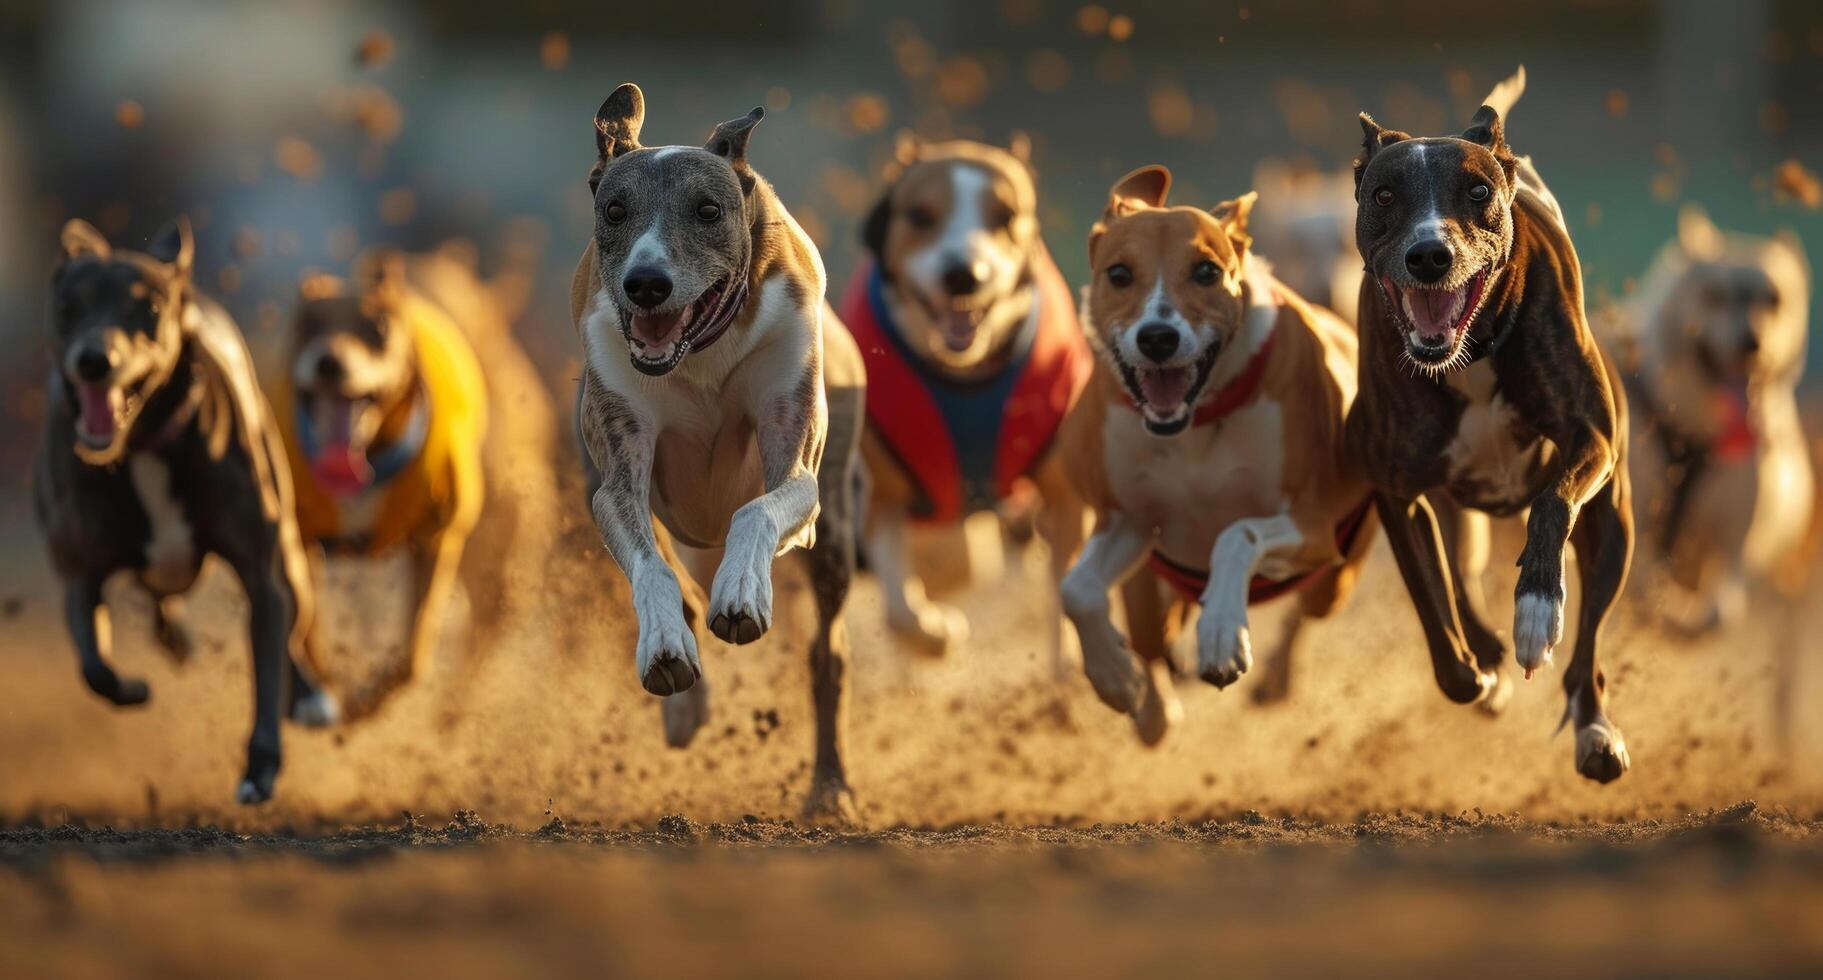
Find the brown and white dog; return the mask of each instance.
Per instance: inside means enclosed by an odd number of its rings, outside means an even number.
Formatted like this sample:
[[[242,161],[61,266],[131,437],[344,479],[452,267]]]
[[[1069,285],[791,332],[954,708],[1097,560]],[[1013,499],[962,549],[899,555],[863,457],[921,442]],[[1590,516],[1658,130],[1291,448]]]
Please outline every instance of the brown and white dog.
[[[1514,655],[1527,677],[1548,663],[1564,629],[1566,551],[1574,541],[1582,588],[1574,654],[1563,676],[1578,772],[1601,783],[1617,779],[1630,765],[1624,738],[1605,713],[1606,682],[1598,658],[1601,625],[1626,579],[1632,552],[1632,514],[1627,469],[1627,414],[1618,373],[1598,347],[1584,312],[1580,267],[1558,205],[1527,158],[1516,156],[1505,141],[1503,118],[1524,90],[1524,69],[1496,87],[1461,136],[1422,138],[1383,128],[1363,113],[1364,149],[1357,163],[1357,244],[1367,266],[1360,302],[1360,392],[1348,420],[1348,445],[1375,485],[1381,518],[1426,635],[1436,680],[1447,697],[1461,703],[1489,702],[1501,695],[1504,646],[1468,597],[1454,551],[1442,548],[1430,497],[1501,517],[1527,512],[1527,533],[1515,592]]]
[[[1010,151],[967,141],[923,144],[907,136],[899,143],[896,173],[866,222],[863,237],[873,259],[857,271],[840,308],[861,349],[868,371],[868,429],[862,447],[872,486],[865,553],[883,588],[888,626],[922,651],[941,655],[967,635],[967,623],[958,609],[929,600],[909,557],[908,526],[957,526],[969,514],[1008,506],[1032,479],[1042,503],[1036,522],[1050,548],[1054,580],[1061,578],[1083,537],[1083,507],[1062,470],[1054,439],[1090,374],[1092,358],[1076,322],[1074,300],[1041,238],[1027,141],[1016,138]],[[1053,615],[1052,652],[1061,662],[1061,619]]]
[[[708,717],[697,626],[732,644],[750,644],[772,625],[774,558],[805,548],[819,620],[809,647],[817,731],[813,783],[806,809],[809,816],[852,819],[854,812],[841,755],[842,699],[847,680],[848,644],[841,617],[855,562],[855,503],[866,384],[858,350],[824,300],[825,272],[818,250],[746,157],[762,109],[718,126],[703,146],[642,147],[643,94],[629,82],[606,99],[595,118],[598,158],[590,176],[596,225],[572,281],[572,311],[586,358],[576,412],[588,468],[590,505],[602,539],[630,582],[638,629],[636,667],[645,690],[664,697],[667,739],[684,746]]]
[[[1347,459],[1341,436],[1355,389],[1355,338],[1345,322],[1289,291],[1251,251],[1247,227],[1254,194],[1205,209],[1165,205],[1171,174],[1155,165],[1134,171],[1113,187],[1104,216],[1089,235],[1092,272],[1083,321],[1099,354],[1096,377],[1065,428],[1065,452],[1098,521],[1062,586],[1063,604],[1081,639],[1085,671],[1103,702],[1134,717],[1142,740],[1155,744],[1181,713],[1171,683],[1156,589],[1148,582],[1126,591],[1129,625],[1144,668],[1110,619],[1109,591],[1146,566],[1202,609],[1196,624],[1197,674],[1224,688],[1252,667],[1249,603],[1297,589],[1301,615],[1326,615],[1346,600],[1372,539],[1369,487]]]
[[[1662,250],[1625,309],[1637,363],[1630,378],[1638,436],[1632,469],[1641,514],[1671,586],[1669,619],[1686,630],[1701,631],[1735,621],[1744,612],[1749,584],[1775,575],[1803,548],[1815,499],[1814,477],[1795,396],[1804,365],[1810,292],[1809,270],[1801,244],[1788,232],[1762,237],[1722,232],[1693,204],[1680,213],[1677,237]]]

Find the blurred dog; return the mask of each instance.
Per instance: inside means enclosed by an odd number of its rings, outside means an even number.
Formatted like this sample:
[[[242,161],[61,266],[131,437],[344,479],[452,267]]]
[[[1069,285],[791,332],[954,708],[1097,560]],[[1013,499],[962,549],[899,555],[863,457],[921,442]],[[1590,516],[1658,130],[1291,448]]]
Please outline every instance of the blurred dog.
[[[1354,191],[1352,174],[1348,170],[1326,171],[1269,160],[1255,166],[1252,186],[1261,201],[1249,221],[1256,252],[1270,261],[1274,275],[1297,294],[1338,314],[1345,322],[1354,323],[1363,264],[1353,242]]]
[[[873,259],[858,270],[841,304],[842,317],[859,343],[868,373],[868,425],[862,448],[872,482],[865,555],[882,582],[888,625],[924,652],[941,655],[968,634],[961,611],[930,601],[908,557],[907,524],[953,525],[969,514],[1001,507],[1018,498],[1020,480],[1034,480],[1043,504],[1037,522],[1050,547],[1054,579],[1060,579],[1082,539],[1083,509],[1053,451],[1056,432],[1089,378],[1093,359],[1079,329],[1070,292],[1040,236],[1036,197],[1025,140],[1016,139],[1011,152],[967,141],[922,144],[908,137],[898,147],[899,170],[866,221],[863,237]],[[1061,619],[1053,615],[1052,651],[1061,659]]]
[[[403,256],[382,248],[359,259],[352,284],[329,274],[308,274],[300,285],[299,304],[290,341],[289,372],[279,388],[277,406],[297,492],[299,528],[311,550],[371,557],[405,548],[410,558],[413,620],[406,657],[380,679],[355,713],[368,714],[406,682],[426,674],[467,539],[479,519],[485,495],[482,464],[488,402],[481,368],[465,335],[448,313],[426,300],[407,282]]]
[[[724,643],[749,644],[768,632],[773,616],[772,565],[778,555],[804,548],[819,621],[809,647],[817,741],[807,816],[852,820],[855,813],[842,759],[842,700],[847,682],[848,643],[841,615],[853,573],[865,387],[859,351],[824,299],[825,272],[816,248],[747,159],[748,141],[764,114],[761,108],[716,127],[704,147],[643,147],[644,98],[630,82],[612,92],[595,117],[598,158],[589,176],[596,226],[572,281],[572,314],[585,351],[585,370],[577,401],[578,431],[587,458],[590,506],[605,545],[630,581],[639,630],[635,663],[644,688],[665,698],[666,738],[684,746],[709,716],[695,627],[702,622]]]
[[[1525,88],[1524,68],[1492,91],[1461,137],[1421,138],[1383,128],[1363,113],[1364,149],[1356,165],[1358,247],[1367,265],[1360,303],[1360,392],[1348,421],[1348,443],[1377,487],[1381,517],[1426,635],[1438,684],[1457,703],[1490,702],[1501,695],[1504,647],[1468,598],[1455,550],[1442,548],[1428,494],[1501,517],[1530,509],[1515,598],[1515,657],[1528,677],[1549,662],[1563,631],[1566,546],[1574,540],[1582,589],[1575,652],[1563,678],[1579,773],[1603,783],[1619,777],[1630,764],[1622,734],[1605,714],[1605,680],[1598,663],[1599,628],[1626,579],[1632,551],[1632,515],[1627,469],[1627,414],[1618,374],[1596,345],[1583,307],[1580,268],[1559,207],[1528,159],[1515,156],[1505,140],[1503,119]]]
[[[1744,611],[1749,584],[1773,574],[1802,547],[1811,518],[1815,491],[1810,459],[1794,395],[1805,361],[1810,291],[1809,269],[1801,244],[1788,232],[1765,238],[1722,232],[1694,205],[1680,213],[1677,238],[1665,246],[1626,307],[1627,327],[1636,349],[1637,364],[1630,379],[1639,435],[1632,472],[1666,578],[1685,594],[1669,611],[1674,623],[1693,632],[1736,621]]]
[[[1112,188],[1106,211],[1090,233],[1091,280],[1083,319],[1100,353],[1095,382],[1067,423],[1064,444],[1070,468],[1097,514],[1096,528],[1062,585],[1064,607],[1081,638],[1085,671],[1103,702],[1133,716],[1143,741],[1158,742],[1181,714],[1170,680],[1156,590],[1126,590],[1129,626],[1146,670],[1110,620],[1109,591],[1143,566],[1176,588],[1182,602],[1202,604],[1196,627],[1197,672],[1206,682],[1226,688],[1252,667],[1248,605],[1297,590],[1301,615],[1327,616],[1348,597],[1373,535],[1369,487],[1346,457],[1341,436],[1354,391],[1355,339],[1345,322],[1289,291],[1251,251],[1248,224],[1254,194],[1204,209],[1165,205],[1171,174],[1155,165],[1131,172]]]
[[[154,598],[155,625],[162,645],[181,660],[190,648],[176,602],[196,581],[206,555],[215,554],[232,566],[249,600],[255,716],[237,799],[248,804],[269,800],[281,762],[279,722],[288,702],[292,718],[313,725],[333,722],[337,707],[299,666],[316,666],[309,641],[313,591],[292,511],[292,487],[266,401],[260,393],[244,339],[225,311],[193,286],[193,244],[188,223],[181,219],[141,252],[113,249],[100,233],[79,219],[67,223],[50,299],[56,361],[49,383],[46,428],[36,465],[34,509],[64,588],[68,623],[89,688],[118,706],[138,705],[150,697],[144,680],[120,677],[109,664],[112,626],[102,587],[115,572],[131,571]]]

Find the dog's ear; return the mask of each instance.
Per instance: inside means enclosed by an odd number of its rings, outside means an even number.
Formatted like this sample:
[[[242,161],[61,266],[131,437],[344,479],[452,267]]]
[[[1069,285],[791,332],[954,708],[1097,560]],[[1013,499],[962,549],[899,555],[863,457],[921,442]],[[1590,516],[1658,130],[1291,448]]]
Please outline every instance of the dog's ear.
[[[886,239],[891,219],[891,189],[889,186],[869,212],[862,227],[861,239],[866,248],[870,250],[877,261],[883,262]]]
[[[1409,134],[1381,127],[1368,113],[1363,112],[1358,115],[1364,136],[1362,154],[1353,162],[1354,178],[1357,190],[1364,171],[1374,155],[1389,146],[1411,138]]]
[[[1680,249],[1690,258],[1705,259],[1718,255],[1723,247],[1722,234],[1699,204],[1690,203],[1683,206],[1678,213],[1678,241]]]
[[[727,160],[735,171],[741,182],[744,193],[752,193],[756,180],[756,175],[747,161],[747,147],[753,131],[765,116],[763,107],[756,107],[744,116],[718,124],[703,147],[708,151]]]
[[[1504,124],[1497,110],[1488,105],[1482,105],[1473,118],[1470,125],[1463,133],[1461,139],[1486,147],[1491,151],[1502,166],[1509,184],[1513,181],[1516,171],[1517,159],[1508,146],[1504,137]]]
[[[1109,199],[1104,214],[1104,220],[1114,219],[1144,208],[1155,208],[1164,206],[1172,180],[1171,172],[1163,165],[1149,165],[1132,171],[1119,180],[1111,189]]]
[[[1029,169],[1032,162],[1032,142],[1030,137],[1024,130],[1014,130],[1010,135],[1008,146],[1008,150],[1012,156]]]
[[[407,287],[403,253],[393,247],[379,247],[367,250],[356,261],[354,273],[363,314],[376,319],[388,314],[396,314],[403,306]]]
[[[644,118],[644,95],[637,85],[629,82],[618,86],[597,110],[594,123],[599,158],[591,169],[588,180],[591,194],[595,192],[607,163],[616,157],[640,148],[638,141]]]
[[[81,258],[107,259],[111,254],[111,247],[101,232],[84,220],[75,218],[68,220],[61,233],[61,245],[65,261]]]
[[[1248,229],[1250,215],[1259,197],[1257,191],[1250,191],[1235,199],[1218,203],[1209,210],[1220,225],[1238,254],[1246,254],[1253,241]]]
[[[299,301],[308,302],[339,297],[345,294],[346,285],[341,278],[318,269],[308,268],[301,272],[298,287]]]
[[[186,216],[179,215],[153,238],[146,248],[146,254],[158,261],[171,266],[179,277],[188,277],[193,267],[194,243],[191,227]]]

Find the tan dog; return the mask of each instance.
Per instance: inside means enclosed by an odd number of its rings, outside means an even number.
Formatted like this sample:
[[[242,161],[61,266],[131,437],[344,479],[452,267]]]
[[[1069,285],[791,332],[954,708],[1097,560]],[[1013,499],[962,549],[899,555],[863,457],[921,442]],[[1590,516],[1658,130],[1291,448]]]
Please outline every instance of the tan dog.
[[[449,315],[408,285],[403,256],[383,249],[361,258],[352,284],[324,274],[305,278],[291,342],[290,369],[274,400],[296,487],[299,526],[308,547],[370,558],[405,548],[411,557],[413,622],[407,656],[354,711],[371,713],[392,691],[426,673],[468,536],[480,517],[485,491],[481,461],[487,421],[487,395],[481,369],[469,341]]]
[[[1673,624],[1697,632],[1735,621],[1745,611],[1748,586],[1774,572],[1803,545],[1814,504],[1813,472],[1794,394],[1805,360],[1810,287],[1809,270],[1800,242],[1788,232],[1765,238],[1722,232],[1693,205],[1680,214],[1678,236],[1662,250],[1626,310],[1638,362],[1631,379],[1640,433],[1632,468],[1644,526],[1661,558]]]
[[[1109,591],[1146,564],[1202,610],[1196,625],[1197,674],[1224,688],[1253,666],[1247,611],[1250,602],[1298,589],[1302,614],[1324,616],[1346,599],[1374,531],[1366,483],[1345,458],[1342,426],[1355,392],[1355,337],[1345,323],[1286,289],[1251,252],[1247,226],[1254,194],[1206,210],[1164,206],[1171,174],[1157,165],[1134,171],[1113,187],[1104,216],[1089,235],[1092,277],[1083,321],[1100,355],[1095,380],[1069,421],[1063,447],[1097,518],[1096,528],[1062,585],[1064,608],[1081,637],[1085,671],[1102,701],[1133,716],[1143,741],[1155,744],[1182,713],[1170,683],[1161,618],[1129,589],[1129,625],[1144,668],[1110,619]]]
[[[908,137],[900,142],[898,172],[869,216],[863,237],[873,257],[853,278],[840,309],[868,364],[868,427],[862,446],[873,489],[868,515],[867,557],[884,590],[888,626],[923,652],[941,655],[967,635],[967,623],[958,609],[928,600],[922,580],[911,566],[907,537],[910,525],[958,527],[969,514],[1016,507],[1027,478],[1035,482],[1042,504],[1037,525],[1050,547],[1054,580],[1060,578],[1082,540],[1084,510],[1052,449],[1069,409],[1088,381],[1093,359],[1077,325],[1073,297],[1040,237],[1035,190],[1024,139],[1016,139],[1011,152],[969,141],[922,144]],[[1051,649],[1063,662],[1061,618],[1052,616]]]

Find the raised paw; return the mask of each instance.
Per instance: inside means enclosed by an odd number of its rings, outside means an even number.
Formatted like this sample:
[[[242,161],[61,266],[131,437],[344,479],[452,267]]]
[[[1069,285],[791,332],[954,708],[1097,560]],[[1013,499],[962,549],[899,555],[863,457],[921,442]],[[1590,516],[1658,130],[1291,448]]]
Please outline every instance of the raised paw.
[[[1575,733],[1575,757],[1577,771],[1585,777],[1603,784],[1611,782],[1623,775],[1630,766],[1630,758],[1621,732],[1604,718],[1599,718],[1596,722],[1578,728]]]
[[[816,826],[858,827],[861,823],[858,808],[853,792],[841,776],[819,776],[814,778],[812,787],[803,808],[802,817],[806,823]]]
[[[918,653],[933,657],[943,657],[966,641],[970,632],[969,622],[960,610],[941,603],[927,602],[908,615],[888,618],[888,626]]]
[[[1562,640],[1564,616],[1564,601],[1561,594],[1554,596],[1538,593],[1521,593],[1516,597],[1514,617],[1514,647],[1515,659],[1527,679],[1551,662],[1555,646]]]
[[[149,700],[149,686],[144,680],[136,678],[122,678],[104,665],[84,670],[85,680],[92,691],[116,706],[131,707],[143,705]]]
[[[1146,683],[1137,654],[1123,645],[1092,645],[1085,642],[1083,663],[1084,673],[1101,701],[1118,712],[1131,715],[1138,710]]]
[[[1201,679],[1219,688],[1224,688],[1235,682],[1253,666],[1249,628],[1245,615],[1225,614],[1211,607],[1206,607],[1197,624],[1198,670]]]
[[[698,678],[695,684],[684,691],[667,696],[662,703],[661,712],[666,743],[673,748],[686,748],[693,740],[694,736],[710,719],[709,686],[706,679]]]
[[[1140,703],[1133,716],[1136,730],[1143,744],[1152,747],[1161,743],[1172,729],[1183,720],[1183,708],[1177,696],[1168,665],[1163,662],[1155,662],[1148,665],[1144,692]]]
[[[731,553],[718,570],[713,583],[709,608],[709,626],[712,633],[724,642],[741,645],[756,641],[769,630],[772,611],[772,587],[770,561],[751,563],[735,561]]]

